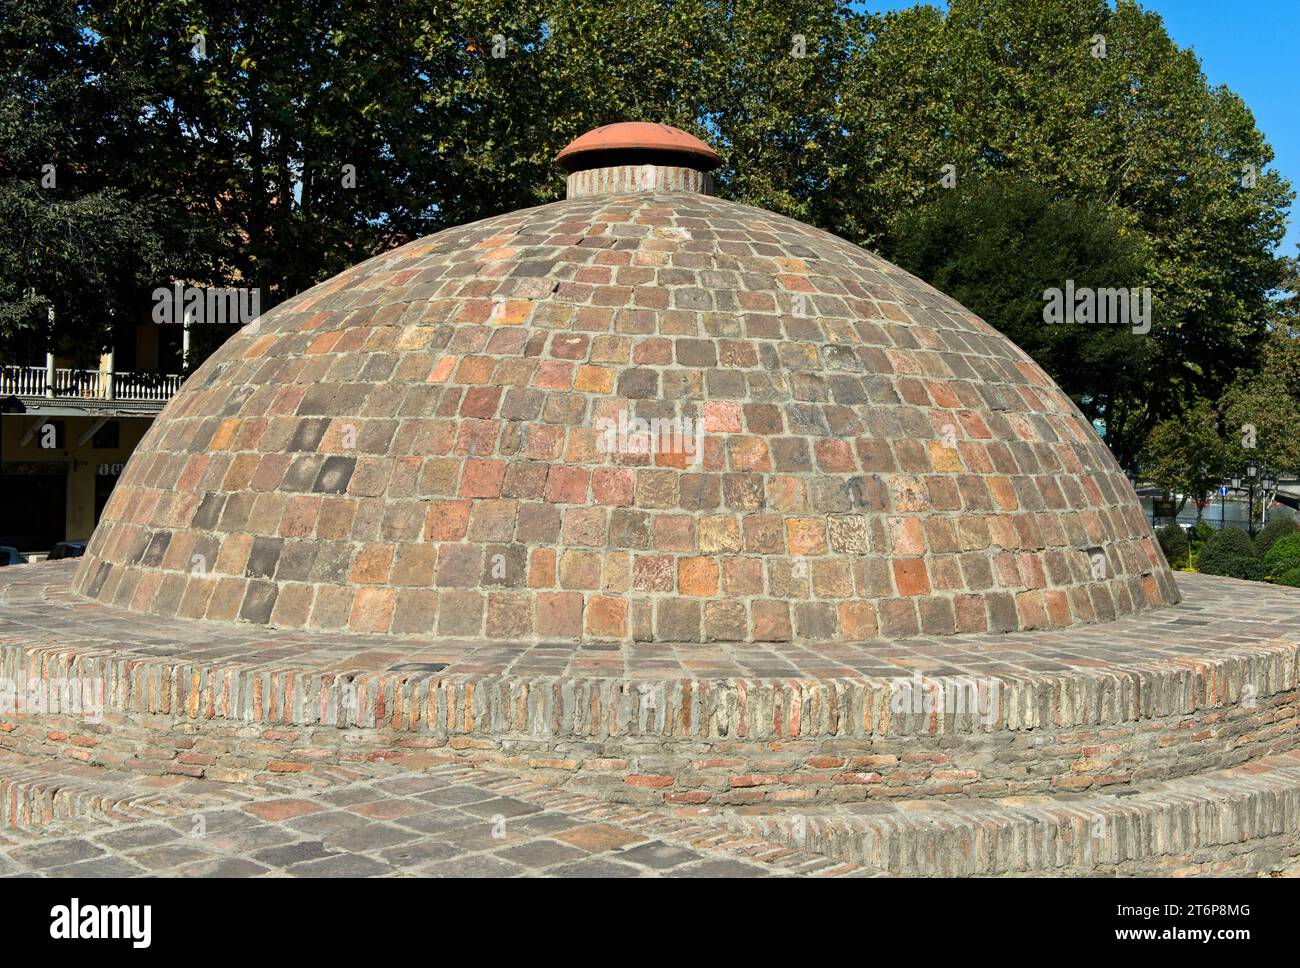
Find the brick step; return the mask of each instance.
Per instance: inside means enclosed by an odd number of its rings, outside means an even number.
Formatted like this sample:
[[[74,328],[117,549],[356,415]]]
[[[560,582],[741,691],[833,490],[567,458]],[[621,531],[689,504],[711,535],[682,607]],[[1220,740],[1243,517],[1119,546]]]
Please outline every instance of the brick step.
[[[0,831],[24,833],[62,834],[217,807],[246,795],[216,787],[205,793],[181,791],[165,781],[143,786],[140,775],[126,771],[115,771],[79,764],[61,763],[0,752]]]
[[[830,806],[767,808],[762,813],[738,810],[715,814],[734,830],[859,865],[878,874],[917,876],[997,876],[1042,875],[1079,876],[1300,873],[1300,750],[1219,771],[1106,792],[918,801],[873,802]]]
[[[1200,575],[1179,575],[1189,598],[1182,606],[1080,628],[895,641],[795,643],[615,643],[597,650],[541,640],[489,646],[478,640],[338,636],[208,622],[188,624],[86,604],[70,590],[71,570],[54,561],[0,576],[0,749],[151,774],[240,782],[380,759],[417,766],[451,755],[623,802],[739,808],[756,804],[1024,796],[1101,790],[1210,773],[1300,747],[1300,590]]]

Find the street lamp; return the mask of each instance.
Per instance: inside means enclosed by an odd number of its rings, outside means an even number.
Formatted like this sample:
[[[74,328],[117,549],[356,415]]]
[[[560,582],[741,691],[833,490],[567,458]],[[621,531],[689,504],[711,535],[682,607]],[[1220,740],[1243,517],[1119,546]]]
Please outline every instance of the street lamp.
[[[1255,524],[1253,515],[1255,491],[1260,474],[1260,465],[1257,460],[1251,459],[1246,466],[1248,490],[1248,533],[1252,538],[1255,534]]]
[[[1261,515],[1260,524],[1261,530],[1267,525],[1268,501],[1268,494],[1273,491],[1276,485],[1276,476],[1266,468],[1262,470],[1261,479]]]

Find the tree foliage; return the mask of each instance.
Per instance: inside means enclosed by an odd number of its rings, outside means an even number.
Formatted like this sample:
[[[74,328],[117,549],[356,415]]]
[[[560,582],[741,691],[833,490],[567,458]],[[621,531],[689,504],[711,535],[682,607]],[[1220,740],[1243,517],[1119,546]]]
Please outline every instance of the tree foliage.
[[[1170,523],[1157,530],[1155,535],[1168,563],[1172,568],[1178,569],[1187,567],[1190,554],[1190,544],[1181,526],[1175,523]]]
[[[1273,254],[1291,192],[1269,165],[1273,154],[1239,97],[1207,83],[1194,55],[1171,42],[1158,16],[1124,0],[953,0],[945,12],[926,5],[874,17],[841,0],[625,0],[451,0],[445,3],[344,0],[0,0],[5,100],[0,119],[0,206],[23,229],[0,242],[0,352],[22,331],[41,335],[41,303],[22,302],[25,288],[62,303],[57,317],[99,339],[106,311],[145,315],[149,290],[172,281],[259,287],[265,308],[378,251],[447,226],[559,198],[564,185],[553,156],[569,140],[595,125],[622,120],[666,121],[705,137],[720,150],[720,193],[798,217],[916,266],[934,279],[972,280],[957,297],[1022,343],[1105,429],[1117,454],[1131,459],[1151,428],[1197,397],[1215,401],[1261,340],[1269,295],[1283,269]],[[1157,324],[1141,342],[1120,333],[1046,333],[1032,321],[1046,284],[1095,277],[1109,285],[1153,287]],[[944,258],[942,237],[917,238],[1000,201],[1009,207],[994,228],[962,232]],[[67,175],[56,194],[33,187],[45,162]],[[996,272],[996,286],[974,279],[979,266]]]
[[[0,25],[0,189],[0,223],[8,229],[0,237],[0,354],[27,361],[53,347],[74,356],[93,357],[106,343],[114,315],[138,314],[154,281],[198,262],[194,240],[203,228],[181,210],[173,193],[154,191],[149,184],[151,146],[140,134],[139,122],[148,105],[135,73],[114,64],[102,45],[85,31],[85,11],[73,2],[5,2]],[[46,322],[53,311],[54,331]]]
[[[1300,527],[1293,518],[1286,517],[1278,517],[1268,523],[1255,537],[1256,547],[1260,554],[1266,556],[1274,544],[1281,538],[1293,535],[1300,531]]]
[[[1283,535],[1273,542],[1264,556],[1264,561],[1270,573],[1275,576],[1281,575],[1300,567],[1300,533],[1293,532],[1289,534]]]
[[[1030,4],[1007,0],[954,0],[946,17],[922,6],[887,16],[877,24],[880,52],[901,51],[897,86],[887,63],[876,63],[874,95],[858,99],[867,137],[895,125],[901,134],[884,134],[885,145],[908,139],[904,157],[883,157],[865,143],[850,152],[857,177],[908,185],[911,193],[858,198],[860,210],[871,202],[875,215],[858,217],[887,255],[909,251],[910,208],[945,205],[941,166],[952,165],[959,184],[987,172],[1016,176],[1054,199],[1069,199],[1108,210],[1147,253],[1140,270],[1117,274],[1106,283],[1115,287],[1151,286],[1157,314],[1147,351],[1120,372],[1132,378],[1120,393],[1104,359],[1040,361],[1090,416],[1101,415],[1109,444],[1124,463],[1131,463],[1150,429],[1198,398],[1216,400],[1238,369],[1251,363],[1280,271],[1273,249],[1281,236],[1291,187],[1268,167],[1273,155],[1242,101],[1229,91],[1208,85],[1194,55],[1172,43],[1159,17],[1129,0],[1055,0]],[[967,304],[999,328],[1006,294],[985,303],[976,293]],[[1006,239],[1014,254],[1033,263],[1038,238]],[[963,249],[960,237],[948,257],[951,264],[997,256]],[[1028,351],[1035,355],[1051,337],[1029,337]],[[1008,291],[1042,297],[1012,283]],[[1117,333],[1102,341],[1123,343]]]
[[[1299,341],[1284,328],[1274,324],[1257,367],[1244,367],[1214,407],[1201,399],[1183,413],[1160,422],[1146,438],[1141,455],[1142,476],[1170,494],[1182,493],[1184,505],[1189,497],[1196,499],[1198,511],[1225,477],[1246,477],[1246,465],[1252,460],[1273,473],[1275,479],[1292,475],[1300,468],[1300,400],[1288,368],[1293,364]],[[1276,488],[1262,492],[1261,502],[1266,508],[1276,496]]]
[[[1229,465],[1241,468],[1253,459],[1277,476],[1294,476],[1300,469],[1300,331],[1295,324],[1296,277],[1294,260],[1287,260],[1288,276],[1280,297],[1272,306],[1269,331],[1256,365],[1243,367],[1220,401]],[[1266,490],[1261,498],[1266,508],[1275,496],[1275,490]]]

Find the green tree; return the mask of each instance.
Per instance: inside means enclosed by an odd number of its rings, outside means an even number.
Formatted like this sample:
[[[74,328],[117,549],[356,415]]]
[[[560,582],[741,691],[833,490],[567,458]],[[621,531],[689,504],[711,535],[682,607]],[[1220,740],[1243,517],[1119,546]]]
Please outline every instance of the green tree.
[[[1181,526],[1176,523],[1169,523],[1156,531],[1157,540],[1168,563],[1172,568],[1179,569],[1187,567],[1190,554],[1190,544]]]
[[[1284,281],[1270,309],[1269,331],[1253,364],[1242,368],[1220,402],[1230,463],[1239,469],[1253,459],[1278,476],[1295,476],[1300,470],[1300,329],[1297,325],[1297,260],[1283,260]],[[1269,489],[1261,497],[1261,508],[1267,508],[1277,495],[1275,489]]]
[[[1182,494],[1176,513],[1181,513],[1189,497],[1194,499],[1199,524],[1203,509],[1228,469],[1228,450],[1220,434],[1218,416],[1207,401],[1200,400],[1180,416],[1168,418],[1155,426],[1145,440],[1140,460],[1143,476],[1164,490],[1167,497]]]
[[[1268,523],[1255,537],[1256,547],[1260,554],[1266,556],[1276,541],[1283,537],[1295,534],[1300,528],[1296,521],[1289,517],[1278,517]]]
[[[837,102],[847,134],[837,156],[843,223],[856,237],[894,258],[909,245],[910,212],[945,193],[944,173],[962,182],[993,171],[1037,185],[1051,199],[1069,199],[1110,209],[1147,253],[1142,273],[1107,280],[1108,286],[1133,287],[1136,279],[1152,287],[1157,314],[1142,392],[1116,394],[1103,402],[1106,440],[1128,462],[1153,426],[1197,398],[1217,399],[1238,368],[1251,362],[1268,313],[1268,293],[1278,283],[1279,266],[1273,250],[1283,231],[1291,187],[1269,166],[1273,155],[1243,103],[1230,90],[1209,86],[1194,54],[1173,44],[1157,15],[1128,0],[1109,6],[1105,0],[952,0],[946,14],[921,6],[871,21],[872,41]],[[1063,385],[1085,374],[1099,385],[1108,382],[1092,360],[1067,363],[1039,360]],[[977,302],[971,306],[996,327],[1016,327]]]
[[[1126,230],[1122,217],[1102,205],[1054,198],[1047,189],[1023,180],[998,176],[970,179],[896,221],[894,254],[900,263],[994,324],[1052,374],[1090,420],[1104,420],[1120,402],[1140,397],[1160,366],[1153,341],[1122,326],[1046,325],[1044,320],[1045,292],[1072,279],[1077,287],[1109,287],[1124,279],[1136,286],[1142,283],[1147,258],[1139,240]],[[1107,441],[1122,462],[1130,463],[1139,443],[1118,432],[1108,432]]]
[[[173,280],[258,287],[264,308],[376,252],[438,229],[561,197],[564,183],[552,160],[564,143],[596,124],[622,120],[668,121],[710,139],[722,154],[721,194],[793,215],[893,255],[905,246],[912,210],[942,204],[946,172],[962,190],[987,180],[1032,185],[1046,200],[1048,224],[1071,203],[1119,249],[1143,254],[1112,286],[1152,285],[1158,324],[1116,377],[1110,340],[1020,333],[1089,413],[1103,417],[1109,443],[1127,460],[1154,425],[1196,397],[1216,399],[1262,335],[1289,188],[1269,167],[1272,154],[1238,97],[1207,84],[1193,55],[1170,42],[1158,17],[1125,0],[953,0],[946,12],[925,6],[867,17],[840,0],[799,0],[775,6],[754,0],[633,0],[615,5],[583,0],[461,0],[444,4],[347,0],[2,0],[7,117],[75,118],[60,154],[81,182],[69,199],[118,189],[135,226],[105,216],[103,236],[76,242],[110,267],[125,235],[139,240],[128,254],[139,264],[99,272],[124,312],[143,313],[151,287]],[[6,188],[50,152],[24,133],[1,144]],[[1027,299],[1024,280],[1008,275],[1011,292],[974,308],[996,326],[1025,327],[1000,309]],[[10,286],[8,318],[38,318],[40,306],[17,306]],[[24,225],[37,214],[14,202],[7,210]],[[1086,353],[1071,359],[1056,341],[1081,343]],[[77,296],[88,320],[101,309]],[[27,263],[53,266],[54,254]]]
[[[834,92],[853,39],[857,16],[837,0],[801,0],[777,10],[763,3],[637,0],[615,5],[579,0],[469,0],[433,5],[404,0],[378,5],[350,0],[209,3],[196,0],[91,2],[87,24],[113,58],[144,78],[151,95],[145,138],[160,147],[161,177],[174,184],[186,205],[223,231],[222,276],[262,290],[264,308],[378,251],[439,229],[562,197],[564,184],[553,157],[568,141],[597,124],[623,120],[667,121],[717,141],[725,161],[720,175],[726,193],[806,218],[827,184],[822,148],[835,135]]]
[[[1290,395],[1286,382],[1274,372],[1243,375],[1224,395],[1221,404],[1228,441],[1229,462],[1238,469],[1244,468],[1250,460],[1256,461],[1276,476],[1294,474],[1300,467],[1300,401]],[[1262,492],[1259,499],[1261,509],[1267,508],[1276,496],[1276,487]]]
[[[1275,577],[1285,574],[1300,567],[1300,534],[1293,532],[1278,538],[1270,547],[1264,555],[1264,561],[1270,574]]]
[[[457,185],[445,148],[433,138],[451,104],[436,97],[457,75],[457,49],[426,29],[417,5],[320,2],[207,3],[196,0],[92,2],[86,23],[113,62],[139,76],[150,97],[141,135],[155,150],[155,178],[169,185],[183,207],[198,214],[220,234],[219,263],[211,280],[261,289],[263,309],[374,253],[439,227],[437,200],[454,198]]]
[[[0,21],[0,197],[0,220],[9,230],[0,235],[0,358],[26,364],[49,349],[89,362],[108,343],[113,320],[138,311],[148,293],[167,273],[202,262],[193,252],[200,227],[166,195],[153,190],[145,174],[151,165],[146,145],[137,136],[144,102],[136,75],[115,68],[96,39],[85,32],[82,12],[72,0],[41,2],[4,1]]]
[[[1205,544],[1197,558],[1197,570],[1203,573],[1258,581],[1265,579],[1266,571],[1264,563],[1251,539],[1245,531],[1236,527],[1230,527],[1219,531]]]

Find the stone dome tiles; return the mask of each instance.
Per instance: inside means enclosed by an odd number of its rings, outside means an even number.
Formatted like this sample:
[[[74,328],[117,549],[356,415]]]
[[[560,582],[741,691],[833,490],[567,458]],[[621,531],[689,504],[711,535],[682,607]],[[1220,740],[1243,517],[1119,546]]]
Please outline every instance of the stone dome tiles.
[[[840,642],[1082,625],[1176,602],[1177,592],[1131,487],[1094,430],[1038,366],[997,331],[931,287],[856,246],[785,217],[703,195],[640,193],[580,197],[447,230],[368,261],[284,303],[229,341],[193,374],[150,429],[123,473],[77,574],[76,590],[99,601],[155,615],[392,635],[444,635],[489,641]]]

